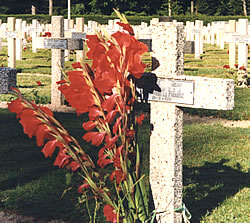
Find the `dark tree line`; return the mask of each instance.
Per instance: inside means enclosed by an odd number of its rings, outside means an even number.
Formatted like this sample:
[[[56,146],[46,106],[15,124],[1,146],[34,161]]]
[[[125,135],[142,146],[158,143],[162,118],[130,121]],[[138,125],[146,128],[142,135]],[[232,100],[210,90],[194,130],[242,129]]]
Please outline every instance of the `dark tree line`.
[[[175,15],[195,13],[210,15],[245,15],[250,13],[250,4],[248,0],[71,0],[71,8],[72,14],[104,14],[108,15],[112,14],[114,8],[119,8],[120,11],[128,15],[168,15],[170,14]],[[53,3],[53,14],[55,15],[67,13],[68,0],[0,0],[0,14],[30,14],[32,5],[36,6],[38,14],[49,14],[49,1]]]

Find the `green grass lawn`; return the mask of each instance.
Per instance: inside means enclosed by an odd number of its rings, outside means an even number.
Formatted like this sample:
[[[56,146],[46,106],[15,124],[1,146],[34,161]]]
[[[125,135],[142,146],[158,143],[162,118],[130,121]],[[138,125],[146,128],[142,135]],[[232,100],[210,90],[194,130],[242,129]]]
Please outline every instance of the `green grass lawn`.
[[[236,222],[245,223],[249,217],[249,203],[250,199],[249,178],[248,167],[249,169],[250,143],[250,130],[239,128],[226,128],[218,124],[210,125],[195,124],[184,126],[184,201],[193,216],[192,222],[216,222],[232,223]],[[21,214],[34,216],[40,219],[63,219],[73,223],[87,222],[87,211],[85,206],[81,205],[79,210],[77,207],[77,197],[76,188],[70,191],[63,197],[61,196],[66,187],[65,175],[66,171],[53,166],[53,159],[46,159],[36,145],[35,139],[29,139],[24,133],[14,114],[9,113],[6,109],[0,109],[0,149],[1,153],[0,160],[0,209],[13,210]],[[77,117],[73,114],[59,113],[54,114],[73,135],[82,142],[83,148],[88,147],[80,140],[83,133],[81,125],[82,117]],[[149,122],[145,122],[139,134],[140,143],[143,148],[143,172],[148,173],[148,163],[150,127]],[[99,213],[99,222],[104,222],[102,215],[102,211],[100,208]],[[92,149],[92,154],[97,152]],[[73,182],[77,182],[76,176]]]

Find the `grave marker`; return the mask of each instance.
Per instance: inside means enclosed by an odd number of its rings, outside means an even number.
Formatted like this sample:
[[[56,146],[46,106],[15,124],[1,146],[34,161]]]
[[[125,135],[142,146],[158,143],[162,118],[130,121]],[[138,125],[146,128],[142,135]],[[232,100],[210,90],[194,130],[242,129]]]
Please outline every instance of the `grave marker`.
[[[8,32],[11,35],[8,38],[7,37],[8,45],[8,67],[13,68],[17,67],[16,66],[16,33],[14,32],[15,30],[15,25],[16,21],[15,17],[8,17],[7,21],[8,25]],[[15,35],[11,36],[13,34]]]
[[[182,206],[182,141],[183,113],[177,106],[213,109],[232,109],[234,104],[233,100],[234,96],[234,81],[230,80],[184,76],[184,57],[183,53],[184,43],[184,27],[182,23],[159,22],[153,25],[152,38],[152,57],[155,57],[159,62],[160,66],[153,71],[156,76],[156,83],[160,91],[149,97],[151,109],[150,118],[153,125],[150,141],[150,181],[155,207],[158,212],[157,217],[157,221],[163,223],[178,223],[182,222],[182,215],[173,210]],[[154,100],[157,95],[158,99],[160,94],[161,101]],[[174,94],[169,97],[169,92],[174,90]],[[173,99],[183,100],[175,103]],[[170,87],[164,85],[170,81]],[[184,94],[187,94],[187,98],[185,98]],[[184,89],[188,86],[189,89]],[[169,130],[165,135],[166,130]]]
[[[16,87],[16,78],[17,70],[14,68],[12,68],[0,67],[0,94],[5,94],[9,93],[11,87]]]
[[[52,16],[52,37],[50,38],[43,38],[45,37],[36,38],[36,44],[37,48],[46,49],[52,49],[52,53],[51,64],[52,69],[51,78],[52,76],[51,85],[51,104],[54,106],[60,106],[64,104],[63,98],[61,92],[57,89],[58,87],[59,86],[55,83],[63,79],[62,69],[64,68],[64,50],[83,50],[83,39],[64,38],[64,21],[63,16]]]
[[[235,53],[234,49],[235,49],[233,44],[238,44],[238,65],[239,67],[244,66],[246,69],[248,65],[248,44],[250,44],[250,35],[248,35],[248,20],[246,19],[239,19],[238,24],[239,27],[238,28],[239,32],[235,33],[236,32],[230,32],[225,34],[225,42],[229,43],[232,49],[231,48],[232,53],[230,58],[231,62],[230,63],[230,67],[234,67],[233,62],[235,59]],[[234,22],[231,22],[231,26],[230,30],[233,30],[234,28]],[[229,55],[230,57],[230,48],[229,50]]]

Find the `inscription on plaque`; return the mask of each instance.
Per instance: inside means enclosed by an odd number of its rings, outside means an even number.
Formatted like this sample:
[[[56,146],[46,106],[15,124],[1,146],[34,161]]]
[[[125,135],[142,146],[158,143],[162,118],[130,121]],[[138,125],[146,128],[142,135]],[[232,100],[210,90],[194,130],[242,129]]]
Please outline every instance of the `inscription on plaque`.
[[[192,32],[198,34],[202,34],[203,31],[198,29],[192,29]]]
[[[44,39],[44,48],[51,49],[66,49],[68,48],[68,44],[67,39]]]
[[[233,42],[244,43],[250,44],[250,36],[248,35],[243,36],[245,35],[235,35],[231,38],[233,38]]]
[[[176,103],[185,104],[190,104],[190,105],[194,104],[194,81],[178,80],[163,79],[157,78],[157,82],[156,82],[159,87],[160,91],[155,91],[151,94],[149,94],[148,100],[151,101],[159,101]]]
[[[3,34],[4,38],[17,38],[17,33],[15,32],[4,32]]]

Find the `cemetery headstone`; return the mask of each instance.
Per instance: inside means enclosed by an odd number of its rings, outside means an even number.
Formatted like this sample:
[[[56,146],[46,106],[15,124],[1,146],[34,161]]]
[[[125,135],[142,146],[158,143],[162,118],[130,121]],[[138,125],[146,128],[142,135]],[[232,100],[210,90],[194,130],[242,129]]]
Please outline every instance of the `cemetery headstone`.
[[[160,91],[153,92],[148,98],[150,102],[150,119],[153,126],[150,141],[150,181],[155,207],[158,212],[157,217],[157,221],[163,223],[178,223],[182,222],[182,214],[174,211],[182,206],[182,138],[183,118],[183,113],[177,106],[212,109],[232,109],[234,104],[234,81],[229,79],[219,79],[184,76],[184,57],[183,53],[184,43],[184,27],[182,23],[159,22],[153,25],[152,36],[152,56],[158,60],[159,67],[153,71],[157,78],[156,82]]]
[[[16,87],[16,80],[17,70],[14,68],[12,68],[0,67],[0,94],[5,94],[9,92],[11,87]]]

